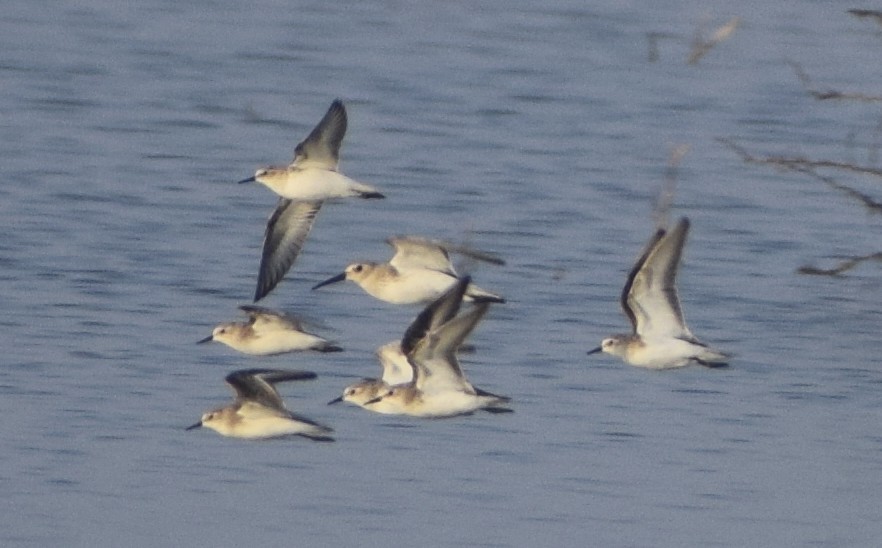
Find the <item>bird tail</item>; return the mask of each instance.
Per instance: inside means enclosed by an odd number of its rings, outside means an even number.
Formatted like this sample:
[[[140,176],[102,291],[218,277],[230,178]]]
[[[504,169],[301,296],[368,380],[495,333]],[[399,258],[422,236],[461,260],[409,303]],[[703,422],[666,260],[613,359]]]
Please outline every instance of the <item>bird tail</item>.
[[[695,361],[700,365],[711,368],[724,367],[728,366],[728,361],[731,357],[731,356],[722,352],[706,347],[702,353],[698,356],[696,356]]]
[[[371,186],[361,183],[357,182],[353,184],[352,188],[356,195],[361,198],[368,199],[382,199],[386,197],[375,188]]]
[[[486,391],[479,388],[475,388],[476,394],[482,397],[490,399],[481,409],[483,411],[495,414],[502,413],[510,413],[514,411],[506,406],[510,401],[510,398],[506,396],[500,396]]]
[[[505,299],[501,296],[482,289],[473,284],[470,284],[467,289],[466,293],[466,297],[470,299],[472,302],[479,303],[489,302],[490,303],[506,303]]]

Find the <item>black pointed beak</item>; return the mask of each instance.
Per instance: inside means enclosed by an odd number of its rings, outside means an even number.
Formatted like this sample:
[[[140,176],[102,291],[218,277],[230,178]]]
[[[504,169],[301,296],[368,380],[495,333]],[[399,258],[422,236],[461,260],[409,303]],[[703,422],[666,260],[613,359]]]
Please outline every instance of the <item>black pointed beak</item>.
[[[210,342],[213,340],[213,335],[209,335],[209,336],[200,340],[195,343],[197,344],[201,344],[205,343]]]
[[[327,405],[332,405],[343,401],[343,396],[340,396],[328,402]]]
[[[185,430],[189,431],[200,427],[202,426],[202,422],[200,421],[188,427]]]
[[[370,405],[378,402],[382,400],[384,396],[380,396],[373,399],[369,400],[364,403],[364,405]]]
[[[312,290],[315,290],[327,285],[328,285],[346,280],[346,274],[347,273],[343,272],[328,279],[319,283],[312,287]]]
[[[587,352],[588,355],[594,354],[602,351],[602,347],[599,346]]]
[[[256,181],[256,178],[254,176],[238,181],[238,184],[252,183]]]

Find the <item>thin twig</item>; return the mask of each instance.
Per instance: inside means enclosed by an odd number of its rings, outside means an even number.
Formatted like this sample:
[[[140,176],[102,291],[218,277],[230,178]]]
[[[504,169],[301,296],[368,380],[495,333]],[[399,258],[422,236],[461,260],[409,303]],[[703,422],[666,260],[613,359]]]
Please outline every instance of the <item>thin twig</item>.
[[[844,193],[850,197],[854,198],[859,201],[867,208],[870,213],[882,214],[882,203],[874,200],[870,196],[844,184],[840,183],[831,177],[820,174],[811,168],[794,168],[794,170],[810,175],[825,183],[831,187]]]
[[[716,139],[734,150],[741,156],[744,161],[750,163],[769,164],[781,168],[807,174],[818,179],[832,187],[861,202],[870,212],[882,214],[882,202],[878,202],[869,196],[853,188],[843,184],[828,176],[818,173],[813,166],[801,165],[791,162],[781,164],[777,158],[758,158],[751,155],[744,149],[728,140],[720,138]]]
[[[842,100],[851,100],[867,102],[878,102],[882,101],[882,96],[863,94],[865,93],[845,92],[834,90],[818,91],[812,84],[811,80],[800,65],[793,61],[788,61],[808,94],[819,100],[827,100],[831,99]]]
[[[852,257],[842,261],[835,267],[830,269],[822,269],[810,266],[803,266],[796,270],[799,274],[813,275],[836,276],[854,268],[858,265],[869,260],[882,261],[882,252],[877,252],[868,255]]]
[[[869,18],[875,20],[876,23],[882,26],[882,11],[877,10],[863,9],[849,9],[848,12],[856,17],[863,19],[864,18]]]
[[[769,156],[765,157],[756,157],[747,152],[744,148],[725,138],[716,138],[717,141],[731,148],[741,156],[742,160],[748,163],[766,164],[778,166],[783,169],[800,170],[806,168],[832,168],[852,172],[871,175],[878,177],[882,177],[882,169],[855,165],[853,164],[828,160],[814,160],[802,157]]]

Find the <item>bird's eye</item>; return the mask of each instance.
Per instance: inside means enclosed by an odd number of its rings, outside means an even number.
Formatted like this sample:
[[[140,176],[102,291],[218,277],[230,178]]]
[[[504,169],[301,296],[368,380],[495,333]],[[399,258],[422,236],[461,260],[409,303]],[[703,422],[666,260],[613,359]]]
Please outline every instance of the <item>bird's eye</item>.
[[[358,273],[362,272],[363,268],[363,265],[359,264],[360,265],[355,265],[355,267],[353,269],[354,272]]]

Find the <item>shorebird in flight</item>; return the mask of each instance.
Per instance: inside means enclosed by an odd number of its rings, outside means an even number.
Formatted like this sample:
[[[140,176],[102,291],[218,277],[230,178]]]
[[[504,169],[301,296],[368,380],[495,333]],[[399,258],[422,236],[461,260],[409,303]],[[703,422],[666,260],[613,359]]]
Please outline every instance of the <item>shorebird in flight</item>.
[[[338,171],[339,151],[347,126],[347,114],[342,102],[338,99],[333,102],[324,117],[305,139],[296,146],[293,162],[288,167],[268,167],[258,169],[254,175],[238,183],[261,183],[280,196],[277,206],[268,221],[265,232],[262,255],[254,301],[258,301],[271,292],[295,262],[314,223],[316,215],[326,200],[345,197],[374,198],[385,198],[382,194],[373,187],[353,180]]]
[[[245,354],[265,356],[290,352],[309,350],[321,352],[337,352],[343,349],[323,338],[305,331],[300,320],[294,316],[257,306],[244,305],[239,307],[250,319],[246,322],[228,322],[217,325],[210,336],[198,341],[198,343],[217,341]]]
[[[468,311],[456,317],[456,312],[469,284],[469,277],[464,277],[456,282],[450,290],[423,311],[411,325],[402,340],[402,349],[413,369],[413,377],[410,382],[389,387],[386,393],[364,403],[363,407],[381,413],[437,418],[468,414],[480,409],[495,413],[512,411],[506,405],[509,399],[476,388],[467,380],[455,352],[481,320],[491,305],[487,302],[477,303]],[[451,311],[451,319],[436,327],[433,323]]]
[[[676,287],[676,276],[690,225],[688,218],[682,218],[673,229],[658,228],[631,271],[621,295],[621,305],[632,326],[631,334],[617,334],[603,340],[600,346],[587,353],[603,352],[618,356],[631,365],[654,369],[674,368],[696,363],[710,367],[726,365],[727,355],[711,348],[698,340],[687,327],[682,311]]]
[[[358,262],[348,265],[343,272],[315,285],[312,289],[347,280],[353,281],[366,292],[377,299],[394,304],[427,304],[437,299],[456,283],[458,276],[449,258],[451,252],[459,253],[471,259],[502,265],[504,261],[495,255],[448,243],[414,236],[391,237],[387,241],[395,250],[395,254],[388,263]],[[467,301],[505,303],[501,296],[484,290],[472,284],[466,290],[465,297]]]
[[[226,436],[247,439],[263,439],[294,435],[306,437],[316,441],[334,441],[330,436],[333,430],[304,417],[295,414],[287,409],[274,384],[289,381],[315,379],[317,374],[311,372],[291,370],[250,369],[235,371],[224,378],[237,394],[233,404],[204,413],[200,421],[188,427],[187,431],[204,426]]]

